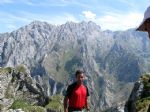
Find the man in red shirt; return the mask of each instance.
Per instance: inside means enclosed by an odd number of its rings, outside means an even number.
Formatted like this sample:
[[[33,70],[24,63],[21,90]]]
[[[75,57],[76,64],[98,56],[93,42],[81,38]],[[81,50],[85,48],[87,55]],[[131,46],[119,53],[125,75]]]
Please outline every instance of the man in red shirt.
[[[83,83],[84,76],[84,72],[80,70],[77,70],[75,76],[76,74],[76,82],[75,82],[72,84],[68,86],[65,98],[64,99],[64,112],[84,112],[86,108],[87,112],[89,112],[88,99],[89,94],[88,89]]]

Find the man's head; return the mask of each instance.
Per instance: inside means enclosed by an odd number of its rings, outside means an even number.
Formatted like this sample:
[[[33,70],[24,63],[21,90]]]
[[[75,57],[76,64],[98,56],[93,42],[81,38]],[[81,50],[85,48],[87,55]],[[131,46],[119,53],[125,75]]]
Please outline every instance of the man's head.
[[[145,11],[143,20],[139,27],[136,29],[139,31],[144,31],[148,32],[149,36],[150,39],[150,6],[149,6],[146,11]]]
[[[77,70],[75,74],[77,81],[78,84],[82,84],[84,79],[84,72],[80,70]]]

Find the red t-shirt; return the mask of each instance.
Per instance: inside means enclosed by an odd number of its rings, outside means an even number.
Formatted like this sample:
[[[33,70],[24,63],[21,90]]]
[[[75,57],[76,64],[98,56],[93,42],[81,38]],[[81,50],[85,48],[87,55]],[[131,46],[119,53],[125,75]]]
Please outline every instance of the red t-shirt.
[[[69,107],[76,108],[82,108],[86,105],[87,97],[88,96],[89,96],[88,90],[87,87],[82,84],[83,85],[78,85],[76,83],[72,84],[71,86],[69,86],[67,91],[68,93],[68,95],[67,95],[69,99]]]

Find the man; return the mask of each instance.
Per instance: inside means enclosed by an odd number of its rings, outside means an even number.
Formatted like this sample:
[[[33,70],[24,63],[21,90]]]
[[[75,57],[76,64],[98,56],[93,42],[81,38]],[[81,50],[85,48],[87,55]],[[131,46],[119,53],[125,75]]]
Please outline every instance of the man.
[[[148,32],[149,37],[150,39],[150,5],[145,12],[144,14],[144,18],[142,22],[138,28],[136,29],[139,31],[144,31]]]
[[[85,112],[86,109],[87,111],[88,112],[89,112],[88,98],[89,94],[88,89],[83,83],[84,77],[84,72],[80,70],[77,70],[75,74],[76,78],[76,82],[75,82],[72,84],[68,86],[65,98],[64,99],[64,112]]]

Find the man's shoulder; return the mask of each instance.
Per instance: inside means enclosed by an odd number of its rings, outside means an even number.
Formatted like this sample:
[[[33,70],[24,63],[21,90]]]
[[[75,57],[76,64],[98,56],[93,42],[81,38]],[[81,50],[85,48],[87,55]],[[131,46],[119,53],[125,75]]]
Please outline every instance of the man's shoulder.
[[[68,86],[68,87],[72,88],[76,86],[77,84],[77,82],[73,82],[73,83]]]

